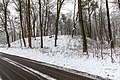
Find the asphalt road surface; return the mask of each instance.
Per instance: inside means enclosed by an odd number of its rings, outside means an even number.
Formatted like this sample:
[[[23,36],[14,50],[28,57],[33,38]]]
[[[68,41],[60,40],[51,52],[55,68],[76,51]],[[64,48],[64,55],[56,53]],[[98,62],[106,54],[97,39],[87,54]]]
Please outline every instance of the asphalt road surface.
[[[3,80],[97,80],[97,79],[89,77],[85,77],[84,75],[80,75],[76,74],[66,71],[62,70],[52,66],[48,65],[47,65],[44,63],[28,59],[16,56],[10,55],[4,53],[0,53],[0,75],[2,79]],[[98,80],[105,80],[102,78],[97,76],[99,78]],[[89,73],[88,75],[90,75]]]

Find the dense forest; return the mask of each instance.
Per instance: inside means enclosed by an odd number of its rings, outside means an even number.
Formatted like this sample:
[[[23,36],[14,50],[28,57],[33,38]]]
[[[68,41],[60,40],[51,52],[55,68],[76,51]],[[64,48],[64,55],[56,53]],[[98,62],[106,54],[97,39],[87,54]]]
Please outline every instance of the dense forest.
[[[29,43],[28,47],[32,49],[32,43],[31,38],[33,38],[40,37],[41,42],[40,47],[43,48],[44,46],[44,42],[43,37],[45,36],[49,36],[49,38],[54,38],[55,42],[53,43],[55,47],[60,43],[57,43],[58,35],[69,35],[74,38],[74,36],[78,36],[78,35],[82,36],[83,48],[83,52],[85,52],[88,56],[89,52],[88,51],[89,49],[87,45],[88,43],[87,38],[91,39],[91,42],[94,41],[96,42],[97,48],[101,49],[101,57],[103,57],[102,52],[102,50],[106,47],[110,48],[111,50],[111,60],[113,61],[112,55],[113,55],[114,48],[119,47],[120,47],[120,24],[119,17],[120,1],[118,0],[1,0],[0,3],[0,33],[5,32],[6,37],[5,38],[6,41],[8,45],[8,47],[12,47],[10,43],[15,41],[19,39],[21,40],[21,46],[22,46],[26,47],[26,43],[25,38],[27,38]],[[73,4],[73,10],[66,14],[62,11],[62,10],[66,4],[67,5],[69,3]],[[8,9],[11,4],[14,5],[14,8],[16,12],[17,16],[11,16],[11,14],[12,14],[10,9]]]

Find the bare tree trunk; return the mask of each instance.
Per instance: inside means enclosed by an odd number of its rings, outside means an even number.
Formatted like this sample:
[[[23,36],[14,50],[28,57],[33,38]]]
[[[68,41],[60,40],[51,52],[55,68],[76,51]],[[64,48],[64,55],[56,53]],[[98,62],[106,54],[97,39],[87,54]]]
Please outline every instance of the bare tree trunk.
[[[111,48],[114,48],[114,45],[112,35],[111,26],[110,22],[109,9],[108,4],[108,0],[106,0],[106,3],[107,13],[108,25],[109,38],[111,43]]]
[[[116,28],[115,23],[116,22],[112,21],[113,27],[113,42],[115,46],[116,44]]]
[[[15,19],[12,19],[12,23],[13,31],[13,38],[14,40],[12,41],[16,41],[16,34],[14,22],[13,20]]]
[[[47,26],[46,31],[46,36],[50,35],[49,34],[48,30],[50,26],[49,27],[50,23],[50,8],[49,3],[50,5],[49,0],[47,0],[47,6],[46,4],[47,8],[47,21],[46,28]]]
[[[55,26],[56,27],[55,32],[55,46],[57,46],[57,42],[58,30],[58,23],[60,11],[58,9],[58,3],[57,6],[57,14]]]
[[[56,28],[55,33],[55,48],[57,46],[57,42],[58,30],[58,24],[60,12],[62,5],[65,0],[57,0],[57,15],[55,25]]]
[[[97,15],[95,10],[95,40],[97,41],[98,36],[97,38],[98,34],[98,25],[97,18],[96,14]]]
[[[10,25],[10,29],[11,29],[9,37],[10,35],[11,37],[11,41],[14,42],[14,36],[12,24],[12,21],[8,15],[8,17],[9,21],[8,19]]]
[[[47,24],[48,22],[47,27],[46,34],[49,35],[49,31],[51,26],[49,25],[51,25],[50,22],[50,8],[49,4],[50,4],[49,0],[47,0],[48,4],[48,19],[47,17],[48,21]]]
[[[39,0],[39,15],[40,25],[41,37],[41,48],[43,48],[43,34],[42,25],[43,27],[42,23],[41,18],[42,20],[41,11],[41,0]]]
[[[107,12],[108,26],[109,37],[111,48],[111,59],[113,63],[113,56],[112,58],[113,52],[112,54],[112,49],[114,49],[114,44],[112,36],[111,26],[110,22],[109,9],[108,4],[108,0],[106,0],[106,4]]]
[[[100,42],[101,54],[102,60],[103,58],[103,24],[104,26],[103,22],[103,18],[102,5],[102,0],[101,0],[100,5],[100,16],[99,14],[100,22],[100,32],[99,36]]]
[[[74,4],[74,8],[73,19],[73,25],[72,34],[72,38],[74,34],[76,29],[75,24],[76,26],[75,19],[75,14],[76,10],[75,12],[76,6],[76,0],[75,0]]]
[[[28,24],[27,22],[28,26],[27,24],[28,30],[28,39],[29,47],[32,48],[32,46],[31,40],[32,34],[31,24],[30,13],[30,0],[28,0],[27,6],[27,10],[28,20]]]
[[[20,11],[19,9],[20,19],[20,23],[22,34],[22,38],[24,45],[25,48],[26,46],[26,44],[24,36],[24,33],[23,25],[23,21],[22,17],[23,19],[22,14],[22,9],[21,4],[21,0],[19,0],[19,5]]]
[[[81,32],[83,40],[83,52],[86,52],[88,55],[87,45],[86,34],[85,33],[83,21],[82,8],[81,4],[82,4],[81,0],[78,0],[78,7],[79,17],[79,21],[81,28]]]
[[[47,27],[47,23],[48,11],[48,5],[46,1],[44,1],[46,11],[45,9],[45,15],[44,28],[44,35],[45,37],[47,32],[46,31]]]
[[[20,45],[22,48],[22,44],[21,35],[21,30],[19,28],[19,35]]]
[[[35,10],[33,10],[33,17],[32,15],[33,19],[33,22],[32,20],[33,26],[33,36],[35,39],[36,41],[36,17]]]
[[[7,1],[3,0],[4,12],[4,17],[5,19],[4,26],[6,34],[8,47],[12,46],[10,44],[9,38],[9,34],[7,30],[7,8],[9,1]]]
[[[88,26],[89,24],[88,28],[89,26],[88,31],[88,37],[92,38],[91,37],[91,19],[90,6],[90,2],[88,0],[88,13],[89,17],[88,22],[89,20],[88,24],[89,22]]]

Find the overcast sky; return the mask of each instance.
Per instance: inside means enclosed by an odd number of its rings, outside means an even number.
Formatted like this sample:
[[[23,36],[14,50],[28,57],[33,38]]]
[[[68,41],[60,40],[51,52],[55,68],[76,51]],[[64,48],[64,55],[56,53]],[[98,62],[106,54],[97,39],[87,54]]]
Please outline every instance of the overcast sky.
[[[74,6],[74,0],[66,0],[63,6],[62,7],[61,13],[68,14],[69,13],[73,14]],[[14,8],[15,7],[14,3],[9,3],[9,7],[8,8],[10,11],[12,16],[18,16],[18,12],[17,14]],[[113,11],[115,11],[115,4],[113,3],[109,3],[110,12]],[[116,1],[117,3],[117,0],[108,0],[109,2]],[[105,0],[103,0],[104,2],[104,8],[105,6]],[[56,9],[52,10],[55,12],[56,12]],[[95,0],[99,2],[101,0]],[[76,6],[76,8],[77,8],[77,7]]]

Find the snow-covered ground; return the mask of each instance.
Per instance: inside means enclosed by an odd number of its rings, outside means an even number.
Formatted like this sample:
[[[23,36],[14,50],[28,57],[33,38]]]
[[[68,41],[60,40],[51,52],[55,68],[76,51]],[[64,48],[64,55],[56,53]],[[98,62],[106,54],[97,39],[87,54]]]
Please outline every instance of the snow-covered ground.
[[[33,37],[33,45],[32,43],[33,49],[31,49],[23,47],[20,46],[20,41],[18,41],[11,43],[11,48],[6,48],[6,47],[1,45],[0,50],[0,52],[4,52],[9,54],[16,55],[28,58],[35,60],[40,61],[51,64],[68,68],[80,71],[86,72],[91,74],[100,76],[105,78],[109,78],[115,80],[120,80],[120,55],[119,57],[117,56],[114,57],[115,62],[113,63],[111,62],[110,53],[109,55],[110,51],[111,50],[107,49],[103,50],[104,54],[104,58],[102,60],[100,56],[99,56],[100,54],[97,50],[99,57],[93,56],[93,52],[95,55],[95,48],[93,48],[93,44],[92,46],[88,45],[91,50],[89,52],[89,57],[83,53],[82,52],[82,41],[80,37],[77,37],[71,38],[71,36],[59,36],[58,39],[58,46],[56,47],[54,47],[54,38],[50,38],[48,36],[44,37],[44,47],[42,50],[40,47],[40,38],[37,38],[36,41]],[[116,48],[116,54],[120,54],[120,48]],[[27,43],[27,38],[26,41]],[[90,43],[92,44],[94,43]]]

